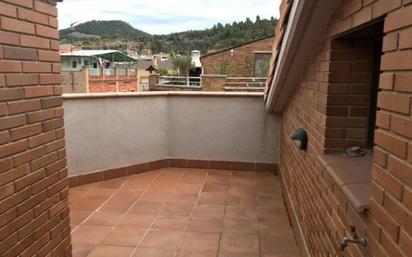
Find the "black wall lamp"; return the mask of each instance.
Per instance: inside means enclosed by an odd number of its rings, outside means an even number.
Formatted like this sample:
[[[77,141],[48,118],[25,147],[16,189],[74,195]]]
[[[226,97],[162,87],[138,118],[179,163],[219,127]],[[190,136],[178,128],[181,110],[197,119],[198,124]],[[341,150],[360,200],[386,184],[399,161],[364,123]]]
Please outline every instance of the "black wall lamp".
[[[307,148],[307,146],[308,140],[306,131],[302,128],[299,128],[299,129],[295,131],[291,138],[293,140],[301,142],[299,148],[302,150],[306,150]]]

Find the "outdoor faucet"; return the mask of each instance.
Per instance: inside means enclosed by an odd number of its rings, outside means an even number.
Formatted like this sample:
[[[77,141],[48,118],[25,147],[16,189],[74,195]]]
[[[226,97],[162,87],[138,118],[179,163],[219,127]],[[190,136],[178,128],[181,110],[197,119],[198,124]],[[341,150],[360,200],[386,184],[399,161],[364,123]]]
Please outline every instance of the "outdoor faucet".
[[[350,237],[346,236],[341,240],[340,245],[340,250],[343,251],[344,251],[349,244],[350,243],[358,244],[364,246],[365,248],[368,244],[367,240],[368,239],[359,237],[356,231],[356,228],[352,226],[351,228],[353,235],[353,237]]]

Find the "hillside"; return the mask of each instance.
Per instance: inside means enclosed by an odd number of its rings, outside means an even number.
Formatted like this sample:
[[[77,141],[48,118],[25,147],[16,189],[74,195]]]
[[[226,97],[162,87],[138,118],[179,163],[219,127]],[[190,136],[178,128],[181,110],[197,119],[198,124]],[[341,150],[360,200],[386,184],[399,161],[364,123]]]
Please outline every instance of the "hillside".
[[[118,20],[106,21],[98,21],[95,20],[79,24],[74,27],[74,31],[80,34],[85,35],[89,35],[98,36],[105,39],[122,38],[130,40],[138,40],[145,37],[150,37],[150,34],[144,32],[140,30],[136,29],[129,24],[123,21]],[[60,30],[60,35],[61,39],[68,39],[73,31],[69,29]],[[83,36],[72,35],[75,37],[81,38]]]
[[[273,34],[277,20],[273,18],[269,20],[265,19],[261,19],[258,15],[255,22],[248,18],[244,21],[224,25],[220,23],[209,29],[188,31],[163,35],[151,35],[140,30],[134,28],[128,23],[121,21],[91,21],[77,25],[74,29],[76,33],[82,35],[81,37],[70,37],[71,31],[68,29],[60,30],[61,40],[66,43],[72,40],[75,45],[81,46],[85,49],[106,49],[131,50],[139,52],[147,47],[156,53],[161,52],[173,52],[183,54],[189,53],[193,50],[199,50],[203,53],[220,50],[226,48],[233,47],[237,45]],[[98,36],[93,38],[91,35]]]

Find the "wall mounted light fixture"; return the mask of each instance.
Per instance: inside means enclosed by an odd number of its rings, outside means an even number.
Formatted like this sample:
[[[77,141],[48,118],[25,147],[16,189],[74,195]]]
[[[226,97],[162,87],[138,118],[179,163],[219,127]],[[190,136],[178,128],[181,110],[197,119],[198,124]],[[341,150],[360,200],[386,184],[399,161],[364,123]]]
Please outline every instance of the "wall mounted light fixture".
[[[305,150],[307,149],[307,145],[308,139],[306,131],[302,128],[299,128],[299,129],[295,131],[291,138],[292,140],[299,141],[299,147],[301,150]]]

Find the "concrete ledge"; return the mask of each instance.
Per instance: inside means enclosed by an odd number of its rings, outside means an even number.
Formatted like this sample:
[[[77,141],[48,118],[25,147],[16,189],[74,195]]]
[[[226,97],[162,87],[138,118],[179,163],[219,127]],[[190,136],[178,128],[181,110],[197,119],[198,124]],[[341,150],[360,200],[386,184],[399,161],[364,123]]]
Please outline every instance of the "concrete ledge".
[[[261,172],[273,172],[278,175],[278,164],[274,163],[248,162],[228,161],[206,160],[181,159],[179,158],[169,158],[143,163],[135,164],[123,167],[113,169],[91,172],[67,177],[68,179],[69,187],[73,187],[91,183],[93,183],[130,175],[137,174],[153,170],[164,168],[187,168],[210,169],[216,169],[240,171]]]
[[[321,156],[320,161],[325,168],[326,172],[332,179],[345,196],[351,205],[360,213],[362,213],[368,210],[371,194],[370,190],[372,178],[372,159],[368,156],[358,157],[352,158],[338,153],[333,154],[328,154]]]
[[[127,97],[144,97],[165,96],[207,96],[238,97],[262,97],[263,100],[264,93],[258,92],[209,92],[201,91],[203,92],[193,91],[153,91],[149,92],[115,93],[95,93],[67,94],[63,94],[63,99],[71,99],[94,98],[104,98]]]

